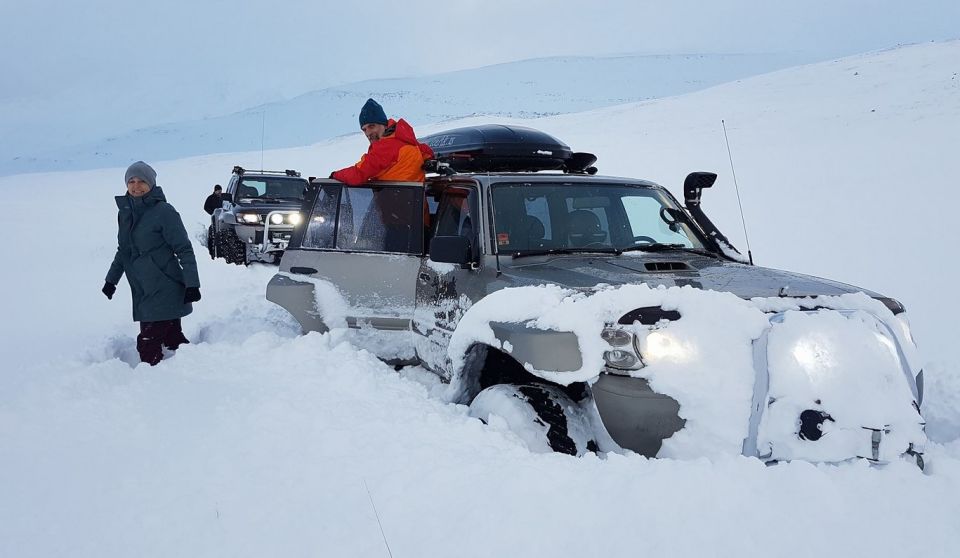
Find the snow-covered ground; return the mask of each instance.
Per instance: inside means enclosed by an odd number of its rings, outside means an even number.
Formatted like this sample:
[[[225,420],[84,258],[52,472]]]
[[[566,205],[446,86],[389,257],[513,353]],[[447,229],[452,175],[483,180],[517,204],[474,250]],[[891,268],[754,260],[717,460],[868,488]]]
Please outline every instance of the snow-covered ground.
[[[553,132],[576,149],[596,151],[602,173],[655,179],[679,194],[682,178],[690,170],[716,170],[722,177],[703,197],[706,210],[737,245],[745,248],[719,119],[726,121],[756,262],[832,278],[885,293],[905,303],[926,363],[929,466],[925,474],[905,462],[874,470],[862,463],[822,467],[796,461],[771,467],[743,457],[650,460],[634,455],[572,457],[529,453],[512,433],[469,417],[465,407],[444,403],[429,375],[414,369],[401,374],[332,335],[300,335],[293,319],[262,297],[273,268],[228,266],[204,256],[202,202],[214,182],[224,183],[233,164],[259,167],[260,153],[216,155],[154,163],[159,182],[195,237],[204,298],[184,323],[191,344],[155,368],[137,366],[128,290],[123,284],[110,302],[99,291],[116,243],[114,194],[122,192],[122,169],[10,176],[0,179],[0,203],[14,232],[4,253],[5,323],[0,341],[0,556],[387,556],[375,508],[393,556],[617,556],[652,553],[670,556],[736,555],[831,556],[954,556],[960,538],[960,354],[956,347],[954,285],[960,277],[954,249],[952,156],[960,142],[960,42],[921,45],[777,72],[685,96],[521,123]],[[265,153],[265,165],[320,176],[354,161],[365,141],[358,134],[305,147]],[[422,135],[442,128],[417,126]]]

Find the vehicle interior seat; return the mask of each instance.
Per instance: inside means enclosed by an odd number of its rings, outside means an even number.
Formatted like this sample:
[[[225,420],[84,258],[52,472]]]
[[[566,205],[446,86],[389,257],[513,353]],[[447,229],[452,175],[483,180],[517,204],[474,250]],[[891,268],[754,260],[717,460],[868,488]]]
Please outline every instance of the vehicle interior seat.
[[[568,214],[567,225],[567,232],[570,245],[574,247],[584,247],[593,244],[604,243],[608,235],[602,229],[599,217],[591,211],[581,209],[572,211]]]
[[[249,198],[258,197],[259,193],[256,187],[242,185],[238,186],[237,193],[238,198]]]
[[[536,249],[543,248],[543,243],[545,235],[545,229],[544,225],[540,219],[536,217],[528,215],[523,215],[520,219],[517,228],[516,234],[521,243],[525,244],[525,249]]]

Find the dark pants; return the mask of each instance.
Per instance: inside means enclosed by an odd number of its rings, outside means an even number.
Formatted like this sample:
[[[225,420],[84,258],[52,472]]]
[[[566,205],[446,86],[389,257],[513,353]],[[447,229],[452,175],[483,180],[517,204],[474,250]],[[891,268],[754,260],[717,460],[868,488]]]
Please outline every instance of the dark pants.
[[[148,363],[153,366],[159,363],[163,357],[163,348],[175,351],[180,345],[189,343],[182,332],[180,319],[148,322],[140,322],[140,333],[137,338],[137,348],[141,361]]]

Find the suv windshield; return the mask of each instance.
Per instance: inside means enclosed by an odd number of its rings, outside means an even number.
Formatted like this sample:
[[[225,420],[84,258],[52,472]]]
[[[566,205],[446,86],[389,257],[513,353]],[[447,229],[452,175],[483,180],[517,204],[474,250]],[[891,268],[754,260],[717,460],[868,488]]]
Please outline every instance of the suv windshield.
[[[517,254],[563,251],[610,251],[670,249],[707,250],[686,221],[684,215],[664,192],[657,188],[625,184],[583,184],[559,183],[499,183],[492,188],[496,231],[495,241],[500,252],[510,252]]]
[[[275,177],[243,177],[237,188],[237,199],[278,199],[301,200],[307,183],[304,179],[299,178]]]

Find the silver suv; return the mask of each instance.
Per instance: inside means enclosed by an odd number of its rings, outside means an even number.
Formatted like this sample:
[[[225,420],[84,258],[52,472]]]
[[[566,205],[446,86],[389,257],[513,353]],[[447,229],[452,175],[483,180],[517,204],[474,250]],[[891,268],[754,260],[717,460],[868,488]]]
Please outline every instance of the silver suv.
[[[390,363],[422,365],[449,385],[448,399],[470,406],[471,413],[487,421],[491,415],[501,416],[529,447],[578,455],[588,451],[626,449],[656,457],[667,439],[695,425],[682,398],[655,391],[644,371],[656,368],[640,338],[685,321],[683,308],[624,306],[593,338],[536,324],[536,315],[519,318],[484,301],[526,288],[551,286],[584,296],[622,286],[690,287],[683,291],[732,293],[736,301],[773,300],[760,313],[773,329],[790,311],[774,307],[778,301],[794,301],[798,313],[835,312],[818,303],[852,293],[864,293],[878,305],[877,341],[896,348],[903,400],[907,402],[908,433],[897,438],[892,422],[831,416],[830,400],[810,397],[794,409],[776,400],[767,351],[767,332],[753,340],[754,367],[749,371],[742,440],[737,438],[737,452],[771,461],[782,459],[842,460],[834,453],[815,450],[840,423],[854,421],[849,457],[881,462],[898,455],[922,462],[922,372],[909,362],[906,335],[885,326],[904,311],[899,302],[852,286],[799,274],[758,267],[744,261],[700,209],[700,192],[717,178],[711,173],[694,173],[687,177],[683,207],[664,187],[648,181],[594,175],[593,156],[571,153],[565,145],[543,133],[519,127],[491,126],[450,131],[423,139],[437,151],[439,163],[425,183],[375,183],[353,188],[329,179],[312,180],[302,209],[306,221],[297,227],[265,296],[289,311],[306,331],[353,330],[357,341]],[[472,311],[484,307],[486,336],[463,331]],[[788,440],[771,439],[770,419],[787,412]],[[595,368],[587,355],[587,349],[602,341],[606,348]]]
[[[295,170],[275,171],[254,171],[235,166],[224,194],[222,207],[214,210],[208,230],[207,241],[208,252],[212,258],[223,258],[228,263],[247,265],[252,262],[278,263],[289,241],[295,226],[300,220],[300,209],[308,182]]]

